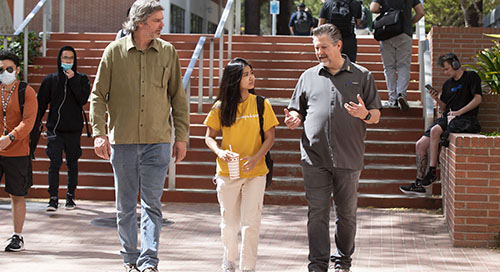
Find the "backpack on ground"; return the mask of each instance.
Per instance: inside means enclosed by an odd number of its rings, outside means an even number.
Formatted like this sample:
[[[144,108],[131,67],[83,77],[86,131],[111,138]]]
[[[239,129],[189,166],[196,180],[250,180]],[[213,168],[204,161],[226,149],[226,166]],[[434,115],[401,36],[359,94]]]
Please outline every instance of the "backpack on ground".
[[[330,23],[331,23],[337,27],[341,32],[352,31],[352,15],[350,10],[349,1],[341,0],[334,0],[336,1],[332,1],[332,7],[330,11]]]
[[[294,24],[297,33],[310,33],[311,23],[308,19],[308,17],[305,11],[298,11],[297,14],[296,21],[295,19]]]

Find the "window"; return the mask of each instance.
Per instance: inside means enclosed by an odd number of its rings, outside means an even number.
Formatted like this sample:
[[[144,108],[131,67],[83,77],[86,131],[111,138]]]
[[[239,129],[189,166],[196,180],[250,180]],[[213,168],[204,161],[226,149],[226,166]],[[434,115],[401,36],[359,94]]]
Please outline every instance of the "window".
[[[190,33],[203,33],[203,20],[201,17],[194,14],[191,14],[191,28]]]
[[[215,34],[215,33],[217,29],[217,25],[213,23],[209,22],[208,21],[208,25],[207,32],[209,34]]]
[[[172,4],[171,7],[170,29],[171,34],[172,33],[184,33],[185,10],[177,6]]]

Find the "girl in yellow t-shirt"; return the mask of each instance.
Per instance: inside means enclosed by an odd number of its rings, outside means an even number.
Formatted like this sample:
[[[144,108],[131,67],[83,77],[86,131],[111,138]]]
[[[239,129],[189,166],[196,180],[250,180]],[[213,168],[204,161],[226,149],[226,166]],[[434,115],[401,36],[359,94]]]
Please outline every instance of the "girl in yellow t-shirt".
[[[217,156],[217,193],[222,218],[221,227],[221,233],[224,250],[222,266],[222,272],[234,272],[236,268],[235,262],[238,256],[238,233],[241,227],[242,242],[239,263],[240,271],[255,271],[258,242],[266,179],[268,171],[265,162],[265,155],[271,148],[274,142],[275,134],[275,126],[279,123],[268,100],[265,100],[263,118],[264,143],[261,138],[256,96],[253,92],[255,80],[252,66],[245,59],[235,58],[225,67],[221,81],[218,96],[204,123],[207,127],[205,139],[206,144]],[[228,162],[239,159],[239,177],[229,176]],[[220,147],[216,140],[216,136],[222,131],[222,141]]]

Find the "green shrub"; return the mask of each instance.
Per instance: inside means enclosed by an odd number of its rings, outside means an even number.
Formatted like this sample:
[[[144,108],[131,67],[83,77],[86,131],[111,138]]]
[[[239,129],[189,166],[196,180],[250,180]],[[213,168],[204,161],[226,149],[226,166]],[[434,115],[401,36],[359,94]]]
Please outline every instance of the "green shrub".
[[[491,93],[496,93],[497,95],[500,91],[500,41],[493,41],[495,45],[493,47],[485,49],[477,53],[475,57],[477,61],[475,65],[466,65],[476,71],[480,77],[483,83],[487,85],[491,91]]]
[[[7,37],[7,41],[8,41],[6,49],[12,52],[17,55],[20,59],[20,64],[21,70],[19,75],[23,80],[24,71],[23,73],[24,65],[24,33],[22,33],[16,37]],[[28,47],[28,64],[32,64],[35,58],[41,54],[40,51],[42,40],[35,32],[28,32],[28,39],[29,42]],[[0,35],[0,50],[4,49],[3,41],[4,37]]]

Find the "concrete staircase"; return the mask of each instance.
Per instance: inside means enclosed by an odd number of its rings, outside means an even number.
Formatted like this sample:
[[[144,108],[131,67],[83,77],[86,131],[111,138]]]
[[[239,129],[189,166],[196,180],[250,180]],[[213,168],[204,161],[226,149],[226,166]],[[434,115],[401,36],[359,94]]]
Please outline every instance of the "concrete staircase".
[[[233,36],[232,57],[243,57],[249,60],[254,68],[256,77],[256,92],[269,98],[280,123],[276,131],[276,140],[271,153],[275,161],[274,182],[266,192],[265,202],[269,204],[305,204],[303,184],[299,162],[300,157],[299,142],[301,130],[290,131],[283,124],[283,109],[287,104],[300,74],[317,63],[310,38],[304,37]],[[388,207],[437,208],[441,207],[440,184],[435,184],[432,189],[433,193],[425,197],[410,197],[401,193],[398,187],[415,179],[415,141],[422,135],[424,124],[419,98],[418,80],[417,47],[414,41],[411,80],[408,92],[408,98],[412,107],[409,112],[403,113],[395,109],[383,109],[381,122],[377,125],[369,125],[366,142],[365,169],[362,173],[359,189],[359,206]],[[198,71],[196,67],[191,80],[191,123],[189,149],[186,159],[176,166],[176,190],[165,189],[163,201],[200,202],[217,202],[215,188],[211,179],[215,171],[215,155],[210,152],[204,143],[205,128],[202,124],[212,103],[208,96],[208,77],[209,73],[208,46],[206,46],[204,64],[203,113],[197,113]],[[44,76],[55,71],[56,58],[59,48],[65,45],[72,45],[77,51],[79,71],[88,74],[93,82],[102,53],[107,44],[114,39],[114,34],[90,33],[52,34],[48,46],[47,57],[39,57],[30,68],[30,83],[37,91]],[[93,140],[82,135],[83,154],[79,164],[79,185],[76,198],[109,200],[114,198],[113,179],[111,165],[106,161],[98,159],[93,152]],[[372,37],[358,37],[358,63],[372,70],[381,99],[388,99],[378,44]],[[34,185],[30,191],[29,197],[47,198],[47,171],[49,162],[45,152],[46,139],[41,139],[36,153],[37,159],[34,163]],[[178,52],[184,72],[200,35],[171,34],[161,37],[175,45]],[[214,64],[214,95],[218,94],[218,60]],[[66,183],[65,166],[62,167],[61,184]],[[216,42],[215,55],[218,56],[218,42]],[[65,190],[61,190],[62,197]],[[6,194],[2,191],[0,196]]]

